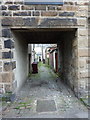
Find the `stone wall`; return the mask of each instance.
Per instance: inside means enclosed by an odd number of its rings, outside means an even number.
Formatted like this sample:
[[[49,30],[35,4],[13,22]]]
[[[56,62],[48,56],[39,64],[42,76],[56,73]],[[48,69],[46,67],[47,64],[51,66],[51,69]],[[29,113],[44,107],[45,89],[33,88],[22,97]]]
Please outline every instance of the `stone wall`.
[[[88,83],[88,79],[90,76],[88,73],[88,67],[90,66],[90,62],[89,57],[90,57],[88,53],[89,46],[88,41],[88,5],[89,0],[85,0],[69,1],[64,1],[64,4],[62,5],[37,5],[25,5],[24,2],[17,0],[16,2],[7,0],[9,1],[7,1],[1,4],[2,20],[1,24],[2,28],[1,30],[2,34],[1,36],[0,34],[0,85],[4,93],[6,91],[12,90],[12,83],[15,82],[15,75],[16,61],[14,53],[15,50],[14,45],[14,41],[12,33],[12,29],[17,28],[21,29],[32,28],[57,28],[76,28],[77,30],[76,35],[77,39],[73,41],[73,47],[72,53],[74,57],[76,54],[77,59],[75,69],[76,67],[77,73],[77,77],[76,84],[77,82],[78,91],[77,92],[79,96],[84,96],[86,97]]]

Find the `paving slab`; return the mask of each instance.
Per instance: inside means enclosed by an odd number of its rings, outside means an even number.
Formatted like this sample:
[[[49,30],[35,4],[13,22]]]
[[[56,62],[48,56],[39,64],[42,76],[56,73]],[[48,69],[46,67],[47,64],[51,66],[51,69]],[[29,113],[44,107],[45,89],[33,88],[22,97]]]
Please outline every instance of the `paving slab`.
[[[54,100],[37,100],[37,106],[36,111],[39,112],[43,112],[56,111],[56,107],[55,102]]]

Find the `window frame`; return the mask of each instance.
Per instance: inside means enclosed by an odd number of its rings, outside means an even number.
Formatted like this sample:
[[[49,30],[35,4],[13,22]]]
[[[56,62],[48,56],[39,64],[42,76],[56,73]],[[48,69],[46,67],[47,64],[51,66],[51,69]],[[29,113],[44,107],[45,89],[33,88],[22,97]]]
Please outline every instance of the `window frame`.
[[[44,1],[40,0],[24,0],[24,4],[27,5],[32,5],[30,4],[34,5],[33,4],[39,5],[37,4],[42,5],[46,5],[44,4],[48,5],[51,4],[49,5],[53,4],[58,5],[63,5],[64,4],[63,0],[42,0]],[[33,2],[32,3],[32,1],[33,1]]]

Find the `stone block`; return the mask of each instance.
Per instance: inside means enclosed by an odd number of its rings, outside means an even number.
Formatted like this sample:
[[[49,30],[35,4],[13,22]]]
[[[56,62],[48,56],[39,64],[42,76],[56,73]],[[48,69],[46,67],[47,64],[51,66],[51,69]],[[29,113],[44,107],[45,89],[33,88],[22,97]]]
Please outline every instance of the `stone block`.
[[[88,10],[88,15],[90,18],[90,8],[88,8],[89,12]]]
[[[37,18],[33,17],[33,18],[28,17],[26,18],[16,17],[18,18],[13,18],[13,26],[16,26],[14,25],[19,26],[34,26],[34,27],[38,26],[38,23],[40,27],[45,26],[46,27],[50,26],[48,27],[53,26],[65,26],[67,25],[70,26],[68,25],[73,26],[77,25],[77,19],[73,18],[66,18],[68,19],[64,18],[41,18],[43,19],[39,18],[41,19]]]
[[[85,60],[81,60],[78,62],[78,66],[81,68],[85,68],[86,64],[86,61]]]
[[[79,18],[78,20],[77,18],[77,24],[79,25],[83,25],[84,27],[87,23],[87,19],[85,18]]]
[[[89,46],[88,41],[89,43],[88,38],[89,37],[83,37],[83,36],[79,38],[78,42],[78,46],[81,47],[88,47]]]
[[[1,20],[0,21],[0,45],[2,42],[2,31]],[[1,14],[0,13],[0,15],[1,15]]]
[[[9,51],[10,52],[2,52],[2,58],[5,59],[12,59],[13,57],[13,52]]]
[[[36,5],[35,8],[35,10],[46,10],[46,5]]]
[[[60,11],[59,16],[74,16],[76,14],[73,12],[61,12]]]
[[[25,3],[22,1],[15,1],[14,4],[20,4],[20,5]]]
[[[2,49],[2,44],[0,44],[0,49]]]
[[[86,62],[88,64],[90,64],[90,59],[87,59]]]
[[[0,59],[2,59],[2,52],[0,50]]]
[[[0,84],[0,94],[3,94],[4,93],[3,88],[3,84]]]
[[[41,12],[41,16],[57,16],[57,12],[46,11],[42,11],[44,12]]]
[[[24,25],[24,22],[22,17],[15,17],[17,18],[13,18],[13,26],[20,26]]]
[[[86,11],[77,11],[75,15],[78,17],[87,17],[88,16],[88,12]]]
[[[2,38],[0,38],[0,44],[2,44]],[[1,31],[0,30],[0,32],[1,32]]]
[[[21,17],[3,17],[2,22],[2,26],[22,26],[23,24],[23,18]]]
[[[3,88],[3,84],[0,84],[0,88]]]
[[[10,29],[2,29],[2,37],[9,38],[11,37],[11,33]]]
[[[80,72],[80,78],[90,78],[90,72]]]
[[[66,6],[66,11],[78,11],[78,6]]]
[[[90,67],[90,64],[86,64],[86,67],[89,71]]]
[[[3,5],[1,6],[1,10],[7,10],[7,6]]]
[[[88,30],[86,29],[79,29],[79,36],[88,36]]]
[[[79,49],[78,52],[78,56],[83,57],[90,57],[90,52],[89,54],[88,49]]]
[[[78,2],[77,0],[77,5],[81,6],[86,5],[88,5],[88,1],[87,0],[83,1],[85,0],[79,0]]]
[[[2,11],[2,16],[11,16],[12,15],[11,12]]]
[[[53,26],[51,27],[58,26],[70,26],[77,25],[77,19],[73,19],[69,18],[65,19],[66,18],[44,18],[41,23],[40,26],[46,26],[44,27],[50,26],[48,27]]]
[[[16,68],[16,62],[15,61],[13,62],[5,62],[4,65],[4,71],[8,71],[12,70]]]
[[[88,38],[90,41],[90,28],[88,28]]]
[[[18,5],[11,5],[7,7],[9,8],[7,9],[12,10],[20,10],[20,6]]]
[[[25,12],[15,12],[14,11],[13,16],[28,16],[28,14],[25,10]]]
[[[89,6],[90,4],[87,0],[84,4],[84,5]]]
[[[0,67],[0,72],[2,72],[2,67]]]
[[[13,61],[12,64],[12,70],[16,68],[16,61]]]
[[[33,18],[23,18],[24,26],[36,26],[37,24],[37,19]]]
[[[79,6],[79,9],[77,10],[82,11],[88,11],[88,6]]]
[[[10,17],[3,17],[2,21],[1,22],[2,26],[12,26],[13,22],[12,18]]]
[[[0,83],[2,83],[2,76],[0,72]]]
[[[90,24],[90,17],[88,17],[88,24]]]
[[[34,6],[23,5],[22,7],[21,5],[21,9],[24,10],[34,10]]]
[[[71,1],[67,1],[67,3],[65,0],[64,4],[69,5],[74,5],[75,3]]]
[[[66,7],[64,6],[57,6],[57,10],[60,11],[65,11]]]
[[[10,62],[5,62],[4,65],[4,71],[8,71],[12,70],[12,66]]]
[[[11,73],[0,73],[0,79],[1,77],[0,82],[5,83],[9,83],[13,80],[12,79],[13,74]]]
[[[35,16],[40,16],[40,12],[38,11],[33,11],[32,15]]]
[[[2,61],[0,61],[0,66],[2,66]]]
[[[11,48],[9,49],[14,48],[14,43],[11,39],[7,39],[9,40],[4,41],[4,47],[7,48]]]
[[[47,6],[48,10],[55,10],[56,8],[56,6],[48,6],[48,8]]]
[[[29,11],[28,14],[28,16],[31,16],[31,11]]]
[[[6,1],[5,4],[13,4],[13,2],[11,1]]]
[[[37,22],[38,22],[37,18],[27,18],[29,17],[25,18],[19,17],[15,17],[11,18],[13,17],[9,18],[10,17],[7,18],[2,20],[2,26],[26,26],[24,25],[36,26]],[[70,26],[77,25],[77,19],[75,18],[66,18],[68,19],[62,18],[52,18],[54,19],[50,18],[44,18],[39,21],[43,21],[41,22],[46,24],[47,22],[48,26],[50,24],[54,25],[52,24],[53,22],[55,26],[56,23],[56,27],[58,25],[66,25],[64,26],[68,25],[72,25]],[[52,15],[56,15],[57,13],[52,12]],[[50,13],[49,13],[46,15],[50,15]],[[45,12],[42,14],[46,14]]]
[[[11,85],[9,84],[4,84],[5,92],[10,92],[11,90]]]

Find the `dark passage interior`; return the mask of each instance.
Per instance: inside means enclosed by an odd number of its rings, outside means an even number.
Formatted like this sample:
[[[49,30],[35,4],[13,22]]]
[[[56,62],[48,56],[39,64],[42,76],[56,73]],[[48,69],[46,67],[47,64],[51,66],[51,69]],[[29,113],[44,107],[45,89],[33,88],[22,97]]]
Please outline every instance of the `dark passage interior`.
[[[23,29],[12,29],[13,35],[15,42],[15,55],[14,55],[16,62],[16,70],[12,71],[15,72],[15,76],[16,86],[12,89],[16,90],[16,98],[15,102],[13,102],[9,105],[8,103],[8,109],[6,109],[3,113],[3,117],[6,118],[10,118],[14,116],[16,118],[68,118],[81,118],[81,115],[83,118],[87,118],[87,112],[88,114],[86,107],[82,104],[81,103],[73,93],[73,91],[78,94],[78,76],[77,78],[78,72],[78,67],[77,63],[78,58],[77,51],[77,33],[76,35],[77,30],[75,29],[25,29],[21,28]],[[50,44],[57,45],[55,49],[50,48],[49,51],[49,58],[50,58],[48,62],[50,66],[49,67],[46,63],[40,62],[38,64],[38,73],[34,74],[29,74],[31,71],[31,67],[32,55],[34,48],[35,44],[39,45],[40,44],[44,46],[44,44]],[[50,67],[52,64],[53,58],[57,59],[56,65],[56,67],[57,65],[55,73],[54,70]],[[33,47],[32,50],[28,48],[31,48],[30,44]],[[54,53],[54,57],[52,57],[52,53]]]
[[[15,39],[15,58],[17,61],[16,65],[15,78],[17,85],[17,89],[19,89],[23,84],[27,78],[28,74],[30,71],[29,67],[27,67],[31,65],[29,64],[28,63],[28,44],[57,44],[58,52],[58,72],[63,81],[69,85],[72,89],[76,91],[77,81],[77,70],[76,66],[77,60],[77,44],[76,29],[68,29],[64,28],[58,29],[25,29],[21,28],[23,29],[12,29],[12,32]],[[30,60],[30,55],[29,58]]]

